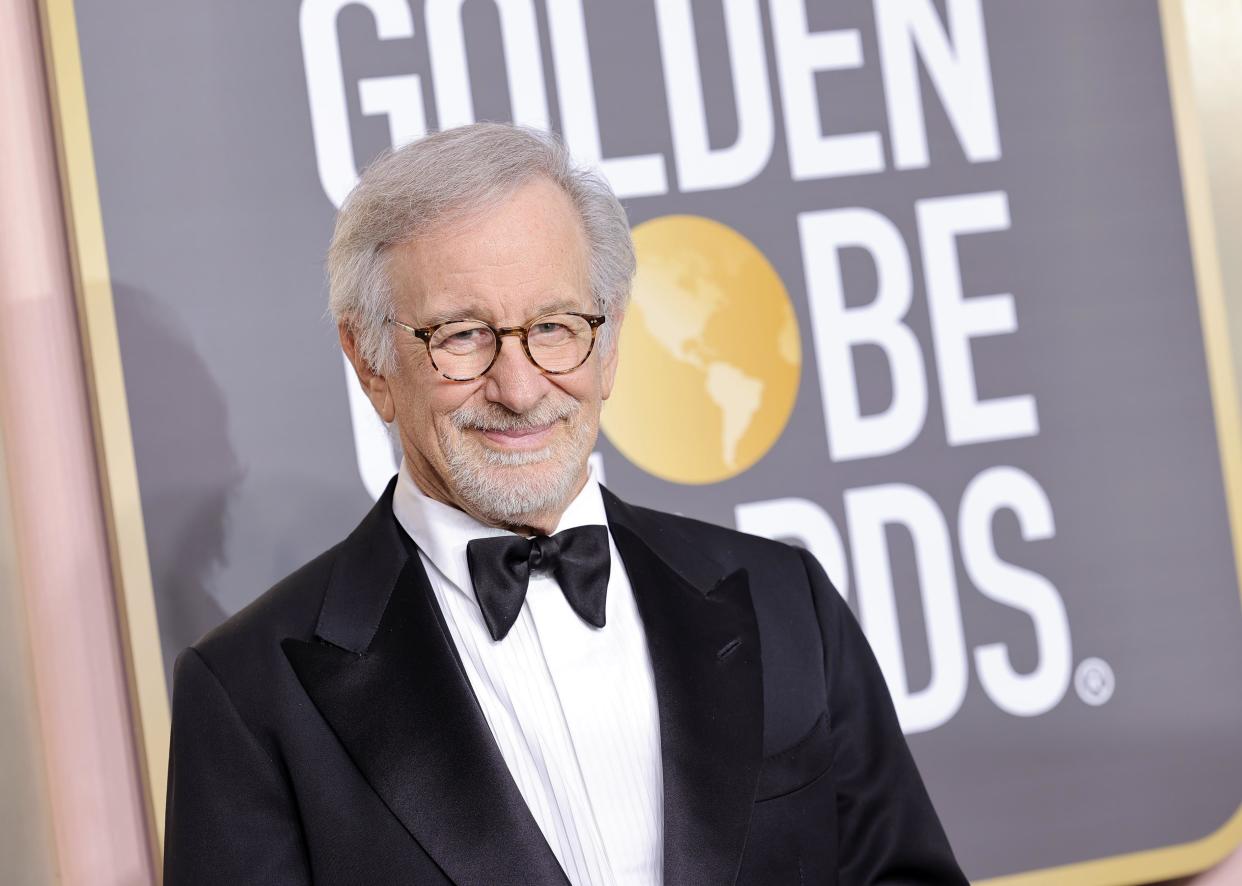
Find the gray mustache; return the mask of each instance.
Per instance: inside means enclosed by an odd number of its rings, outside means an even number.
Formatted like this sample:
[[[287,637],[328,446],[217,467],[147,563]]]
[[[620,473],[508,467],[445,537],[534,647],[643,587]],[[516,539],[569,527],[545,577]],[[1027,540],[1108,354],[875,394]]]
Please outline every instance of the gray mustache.
[[[508,432],[531,430],[543,427],[553,422],[574,417],[580,408],[576,401],[569,399],[556,402],[543,402],[525,413],[516,413],[495,404],[489,407],[467,405],[459,408],[450,414],[450,418],[455,427],[462,430],[471,429]]]

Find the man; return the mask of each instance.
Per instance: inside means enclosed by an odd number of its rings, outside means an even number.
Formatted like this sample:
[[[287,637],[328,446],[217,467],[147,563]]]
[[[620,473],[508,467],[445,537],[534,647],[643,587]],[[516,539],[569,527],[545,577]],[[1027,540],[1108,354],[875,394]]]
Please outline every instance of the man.
[[[602,179],[574,168],[554,137],[510,126],[483,124],[442,132],[381,158],[367,170],[338,217],[328,261],[332,309],[359,383],[400,442],[404,462],[384,495],[349,538],[288,577],[179,657],[175,679],[166,844],[166,883],[359,884],[677,884],[964,883],[897,725],[882,678],[857,625],[814,558],[793,547],[626,504],[599,485],[587,465],[617,366],[617,338],[635,264],[624,212]]]

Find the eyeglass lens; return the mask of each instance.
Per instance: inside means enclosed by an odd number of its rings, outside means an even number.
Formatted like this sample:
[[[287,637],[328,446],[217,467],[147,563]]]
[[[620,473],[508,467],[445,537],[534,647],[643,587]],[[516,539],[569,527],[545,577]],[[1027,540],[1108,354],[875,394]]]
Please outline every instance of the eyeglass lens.
[[[452,378],[463,380],[476,377],[486,371],[498,351],[497,336],[490,327],[478,321],[462,320],[440,326],[428,342],[433,361],[440,372]],[[573,369],[585,361],[592,347],[593,335],[591,324],[583,318],[572,314],[557,314],[539,318],[529,325],[526,342],[530,359],[541,369],[551,372],[565,372]]]

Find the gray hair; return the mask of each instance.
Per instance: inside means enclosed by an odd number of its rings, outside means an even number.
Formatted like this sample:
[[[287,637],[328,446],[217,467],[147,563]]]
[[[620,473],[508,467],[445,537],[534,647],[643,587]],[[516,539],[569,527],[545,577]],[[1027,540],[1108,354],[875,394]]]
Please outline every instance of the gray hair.
[[[388,248],[411,240],[436,226],[497,204],[527,181],[543,176],[562,188],[579,213],[588,246],[589,279],[597,310],[609,317],[600,334],[600,350],[612,348],[629,294],[635,267],[634,249],[625,212],[607,182],[596,171],[577,166],[558,137],[550,133],[513,124],[477,123],[438,132],[400,148],[382,153],[364,172],[338,212],[327,260],[330,312],[336,321],[353,328],[360,354],[377,372],[390,373],[396,366],[389,319],[394,313],[394,301],[387,259]]]

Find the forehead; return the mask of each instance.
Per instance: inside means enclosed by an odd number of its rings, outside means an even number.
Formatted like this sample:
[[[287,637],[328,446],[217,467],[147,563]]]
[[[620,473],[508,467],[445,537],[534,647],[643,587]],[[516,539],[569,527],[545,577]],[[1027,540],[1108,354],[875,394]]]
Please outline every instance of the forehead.
[[[566,193],[550,180],[539,178],[524,184],[494,206],[445,223],[389,250],[388,260],[397,314],[417,323],[431,323],[457,316],[471,316],[498,322],[524,322],[533,312],[551,305],[581,309],[590,307],[586,240],[578,212]]]

